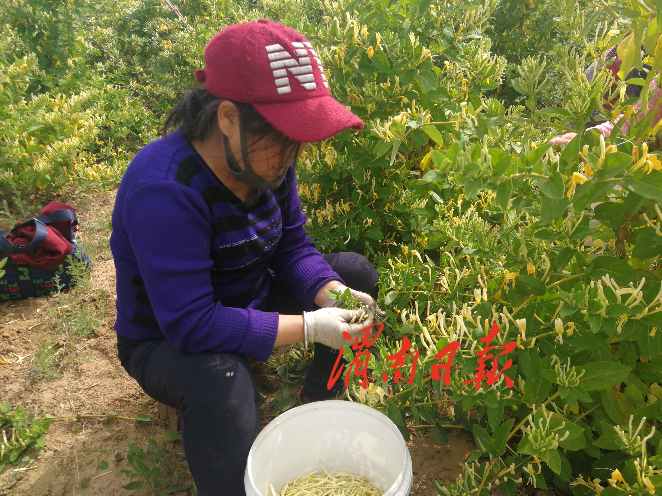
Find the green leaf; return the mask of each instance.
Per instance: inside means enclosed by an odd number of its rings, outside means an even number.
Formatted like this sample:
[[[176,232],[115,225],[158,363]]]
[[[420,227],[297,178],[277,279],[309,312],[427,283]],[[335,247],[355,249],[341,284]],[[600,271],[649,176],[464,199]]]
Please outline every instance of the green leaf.
[[[364,234],[368,237],[374,240],[380,240],[384,238],[382,231],[375,225],[372,225],[368,230],[364,231]]]
[[[655,230],[649,227],[637,231],[637,234],[634,248],[632,252],[632,256],[640,260],[645,260],[662,255],[662,238],[657,235]]]
[[[46,149],[44,146],[40,145],[32,145],[27,148],[26,152],[30,154],[35,153],[41,153],[45,151]]]
[[[560,171],[563,172],[567,175],[570,175],[578,169],[579,161],[579,155],[581,136],[578,134],[564,147],[560,155],[559,162]]]
[[[483,179],[473,179],[465,182],[465,193],[468,198],[472,199],[476,197],[478,193],[484,189],[483,184]]]
[[[534,405],[532,404],[540,405],[548,398],[552,385],[552,384],[541,376],[534,379],[526,379],[524,387],[523,401],[528,405]]]
[[[375,154],[375,158],[378,158],[385,154],[388,150],[392,148],[392,143],[389,141],[379,141],[376,145],[373,150]]]
[[[169,431],[165,433],[164,438],[166,442],[180,442],[181,440],[181,433],[179,432],[173,432]]]
[[[540,371],[541,376],[553,384],[557,383],[557,378],[556,373],[554,370],[550,369],[544,369]],[[566,396],[560,394],[562,398]]]
[[[528,93],[527,92],[520,83],[520,78],[515,78],[517,79],[511,79],[510,82],[513,88],[519,93],[526,95]]]
[[[549,115],[561,117],[566,118],[570,118],[571,116],[565,109],[557,107],[546,107],[536,111],[536,115]]]
[[[398,428],[407,442],[410,438],[409,432],[408,430],[401,411],[398,407],[395,402],[389,402],[387,410],[387,415],[394,423]]]
[[[147,425],[151,424],[152,419],[149,415],[145,414],[138,414],[136,420],[136,424],[139,425]]]
[[[594,177],[593,182],[599,183],[608,179],[610,179],[622,173],[631,163],[632,158],[627,154],[620,152],[616,152],[607,155],[600,170]]]
[[[622,187],[643,197],[658,200],[662,200],[662,172],[654,171],[640,179],[636,178],[624,179],[619,183]]]
[[[496,199],[497,203],[503,210],[507,209],[512,193],[513,189],[513,184],[511,179],[508,179],[500,183],[499,183],[496,189]]]
[[[544,451],[539,454],[540,458],[547,463],[551,470],[557,474],[561,474],[561,460],[557,449],[550,449]]]
[[[431,0],[421,0],[419,4],[419,15],[421,15],[425,14],[430,6],[431,2]]]
[[[431,410],[430,407],[425,407],[420,410],[420,415],[424,422],[430,425],[434,424],[436,423],[436,419],[434,418]]]
[[[423,125],[420,129],[424,131],[437,145],[442,146],[444,145],[443,137],[437,128],[433,125]]]
[[[432,71],[420,71],[416,77],[420,85],[425,92],[436,90],[438,87],[438,79],[436,73]]]
[[[518,349],[517,352],[518,358],[517,362],[519,367],[522,371],[526,379],[534,379],[540,377],[541,363],[540,357],[538,350],[526,349]]]
[[[529,291],[536,295],[543,296],[546,292],[546,287],[544,283],[539,279],[533,276],[527,275],[522,275],[516,279],[516,285],[520,285]]]
[[[534,167],[545,155],[548,150],[552,148],[553,144],[545,144],[535,149],[528,155],[529,167]]]
[[[486,404],[488,407],[488,424],[492,430],[496,429],[503,419],[505,404],[505,400],[498,400],[497,404],[494,406],[487,405],[487,400]]]
[[[614,390],[608,387],[607,389],[600,391],[601,401],[603,407],[608,416],[617,426],[624,422],[624,414],[617,396]]]
[[[144,481],[135,481],[121,487],[124,489],[129,490],[135,490],[137,495],[138,494],[146,488],[148,484],[148,482]]]
[[[625,314],[630,314],[630,308],[622,304],[613,303],[607,306],[606,313],[608,317],[619,317]]]
[[[542,224],[548,224],[560,218],[565,214],[570,203],[568,199],[564,197],[557,200],[552,199],[544,195],[542,202],[540,216]]]
[[[619,225],[622,225],[624,221],[625,206],[623,202],[617,202],[607,201],[601,203],[594,207],[594,217],[595,219],[605,223],[615,223]]]
[[[478,424],[474,424],[473,428],[473,432],[477,447],[482,451],[484,451],[488,453],[494,457],[498,457],[498,451],[487,432]]]
[[[585,373],[580,380],[580,385],[587,391],[594,391],[606,389],[622,383],[628,376],[632,369],[618,362],[606,361],[599,361],[586,364],[582,367]]]
[[[436,170],[430,170],[424,174],[420,181],[427,183],[432,182],[440,182],[446,180],[447,174],[441,172]]]
[[[586,448],[586,440],[582,428],[581,433],[578,437],[569,437],[563,441],[559,441],[559,447],[565,450],[570,451],[578,451]],[[590,396],[589,399],[590,402]]]
[[[650,359],[660,356],[662,352],[662,330],[658,329],[654,336],[651,338],[651,329],[646,326],[640,326],[637,331],[637,341],[643,354]]]
[[[624,260],[608,255],[601,255],[592,260],[591,265],[590,276],[594,279],[599,279],[603,276],[608,274],[621,286],[627,286],[630,282],[634,282],[637,278],[635,270],[626,262]]]
[[[534,233],[534,237],[541,240],[546,241],[553,241],[559,238],[560,234],[556,231],[550,228],[544,228],[539,230]]]
[[[509,419],[500,426],[494,433],[491,438],[492,441],[498,452],[499,456],[501,456],[505,453],[507,446],[508,436],[511,430],[514,423],[514,419]]]
[[[601,10],[596,10],[591,16],[585,23],[584,26],[578,35],[578,39],[582,39],[592,30],[596,23],[599,18],[602,14]]]
[[[515,496],[517,489],[517,483],[512,479],[508,479],[505,483],[501,484],[498,488],[500,493],[504,496]],[[444,494],[442,493],[438,491],[439,494]]]
[[[600,496],[621,496],[623,495],[623,491],[619,490],[610,486],[605,488],[604,489],[600,494]],[[605,475],[609,476],[611,472],[611,470],[608,474],[606,473],[601,474],[604,476]],[[609,469],[604,469],[607,470]],[[608,478],[610,477],[605,477]]]
[[[564,196],[564,191],[565,191],[563,178],[559,172],[555,172],[555,173],[551,175],[549,179],[543,179],[539,180],[536,184],[541,193],[542,193],[549,198],[556,200],[562,199]]]
[[[566,246],[559,254],[556,260],[556,270],[560,272],[565,268],[575,255],[575,250]]]
[[[600,346],[600,340],[590,333],[582,330],[576,330],[571,336],[567,336],[564,340],[567,344],[571,346],[580,350],[597,350]]]
[[[601,479],[605,481],[610,477],[612,472],[618,468],[622,472],[624,464],[627,460],[632,459],[630,455],[624,452],[618,451],[607,453],[593,463],[593,470],[591,474],[592,477]],[[619,490],[616,494],[623,496],[625,493]],[[607,488],[600,494],[603,496],[609,488]],[[610,431],[614,431],[613,426]]]
[[[401,138],[397,138],[392,140],[392,149],[390,161],[390,166],[392,166],[395,161],[397,154],[397,152],[401,143]]]
[[[433,438],[437,441],[438,444],[443,445],[448,445],[448,438],[444,428],[438,423],[431,429]]]

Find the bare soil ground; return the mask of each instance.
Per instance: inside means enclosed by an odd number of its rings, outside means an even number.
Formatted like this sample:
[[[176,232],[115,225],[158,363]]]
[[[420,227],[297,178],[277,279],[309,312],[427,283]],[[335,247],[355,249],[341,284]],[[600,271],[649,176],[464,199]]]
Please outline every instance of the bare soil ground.
[[[55,418],[47,434],[46,446],[32,464],[8,465],[0,474],[0,496],[128,495],[136,493],[121,488],[133,480],[123,476],[123,470],[131,469],[126,460],[128,442],[145,449],[149,439],[163,440],[167,425],[158,421],[157,403],[147,396],[121,366],[116,356],[114,324],[115,316],[115,271],[108,243],[111,214],[116,194],[110,193],[68,202],[77,209],[80,225],[79,242],[93,259],[89,281],[67,293],[0,304],[0,373],[0,403],[7,400],[13,407],[22,406],[37,417],[48,413]],[[459,429],[449,429],[449,445],[440,447],[428,434],[422,437],[413,432],[409,444],[415,476],[412,495],[435,496],[434,481],[452,481],[459,475],[464,457],[474,449],[473,436]],[[279,389],[279,376],[265,373],[257,366],[266,393],[262,409],[265,424],[275,416],[269,404]],[[140,414],[147,414],[154,420],[149,426],[139,426],[134,419]],[[182,453],[181,443],[166,443],[172,453]],[[116,412],[117,418],[106,419],[107,412]],[[175,494],[192,494],[190,490]]]

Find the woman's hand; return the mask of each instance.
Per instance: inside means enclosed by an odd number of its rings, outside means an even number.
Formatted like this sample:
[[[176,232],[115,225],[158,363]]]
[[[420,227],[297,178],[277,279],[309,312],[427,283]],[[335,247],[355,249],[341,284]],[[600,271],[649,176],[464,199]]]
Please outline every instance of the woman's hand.
[[[333,290],[334,291],[342,293],[347,289],[350,289],[351,296],[357,299],[362,305],[367,306],[371,306],[376,303],[371,296],[365,293],[353,289],[339,283]],[[325,308],[332,308],[341,306],[341,301],[335,300],[328,298],[324,305]],[[385,312],[375,305],[375,314],[381,318],[385,316]]]
[[[312,312],[304,312],[303,316],[304,320],[304,332],[306,344],[316,342],[323,344],[335,349],[339,349],[350,342],[343,337],[343,333],[347,332],[352,338],[358,335],[360,331],[373,324],[376,304],[374,304],[355,310],[350,310],[335,308],[325,308]]]
[[[567,145],[576,135],[577,134],[573,132],[569,132],[562,135],[556,136],[552,138],[547,142],[554,145],[556,145],[560,146]]]

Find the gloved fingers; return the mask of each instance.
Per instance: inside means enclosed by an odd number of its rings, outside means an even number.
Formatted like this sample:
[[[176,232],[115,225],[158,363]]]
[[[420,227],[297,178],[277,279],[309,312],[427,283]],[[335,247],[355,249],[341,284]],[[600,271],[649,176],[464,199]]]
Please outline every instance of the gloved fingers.
[[[373,298],[369,295],[360,291],[350,288],[351,295],[355,298],[358,299],[361,304],[366,305],[370,305],[374,302]]]
[[[371,305],[374,303],[376,303],[370,295],[357,290],[352,289],[350,288],[351,293],[353,297],[358,299],[363,305]],[[377,306],[375,307],[375,313],[378,317],[382,318],[386,316],[386,313]]]
[[[350,320],[346,325],[350,326],[351,330],[350,334],[354,334],[370,326],[374,323],[374,304],[371,306],[363,308],[364,312],[359,318],[354,320]]]
[[[345,309],[334,308],[324,309],[330,315],[339,322],[344,323],[362,322],[364,320],[363,315],[366,314],[370,316],[375,311],[369,307],[361,307],[363,308],[353,310]]]

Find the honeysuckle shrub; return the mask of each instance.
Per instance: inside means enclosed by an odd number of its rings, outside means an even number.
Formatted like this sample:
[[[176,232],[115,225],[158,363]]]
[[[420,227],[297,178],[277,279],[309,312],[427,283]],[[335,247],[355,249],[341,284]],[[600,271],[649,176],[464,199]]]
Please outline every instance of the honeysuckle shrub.
[[[662,493],[661,433],[662,337],[657,316],[662,308],[662,283],[656,259],[662,254],[659,202],[662,198],[662,163],[650,148],[658,130],[653,115],[638,117],[633,105],[652,101],[662,60],[654,55],[658,49],[657,8],[644,2],[630,5],[568,2],[558,21],[576,46],[556,45],[547,53],[524,58],[511,85],[522,95],[523,107],[507,107],[493,95],[486,95],[502,76],[506,63],[492,54],[483,28],[495,4],[460,5],[412,2],[365,4],[361,2],[326,3],[324,21],[311,28],[333,82],[334,93],[366,121],[370,134],[341,136],[308,151],[300,189],[316,240],[324,250],[350,249],[362,251],[379,261],[381,302],[387,313],[385,328],[367,366],[375,383],[361,389],[358,376],[352,373],[349,382],[357,400],[383,409],[408,437],[411,425],[430,430],[436,442],[446,443],[444,424],[459,423],[473,434],[478,449],[468,458],[463,475],[454,484],[438,485],[439,494],[487,494],[497,486],[501,494],[512,495],[521,481],[578,495],[655,494]],[[582,73],[591,62],[605,65],[604,54],[620,41],[621,78],[635,68],[646,70],[636,39],[645,45],[648,67],[641,97],[629,99],[604,69],[589,81]],[[616,122],[610,137],[584,129],[597,107],[597,120]],[[498,361],[487,360],[487,374],[477,389],[474,381],[490,337]],[[579,134],[562,148],[546,144],[553,135],[574,131]],[[453,350],[451,343],[458,343],[447,384],[441,379]],[[364,359],[357,348],[344,350],[348,360]],[[553,91],[556,105],[543,107],[538,102]],[[395,370],[404,364],[401,375],[412,381],[395,383]],[[554,89],[546,72],[562,75]],[[585,16],[569,16],[583,8]],[[490,335],[494,322],[500,333]]]
[[[657,5],[645,0],[629,3],[556,0],[533,7],[540,22],[523,23],[536,49],[507,58],[498,52],[505,43],[503,9],[518,2],[366,1],[274,0],[259,2],[179,1],[184,23],[163,2],[67,3],[45,0],[11,0],[0,5],[4,21],[0,46],[0,192],[53,190],[65,185],[107,187],[117,182],[134,151],[159,135],[164,114],[193,81],[192,71],[203,66],[203,45],[224,25],[264,17],[280,20],[305,33],[321,56],[335,97],[367,122],[362,134],[346,133],[308,149],[299,166],[300,196],[311,223],[308,229],[322,251],[350,250],[368,254],[380,272],[380,305],[386,312],[384,331],[374,345],[366,373],[372,381],[364,390],[354,374],[348,379],[355,399],[383,410],[406,436],[430,431],[436,442],[446,444],[445,425],[461,425],[474,436],[477,448],[467,459],[463,475],[455,483],[437,484],[439,494],[486,496],[493,488],[508,496],[523,482],[580,495],[661,494],[662,344],[660,257],[662,253],[662,165],[652,142],[660,129],[652,116],[639,118],[634,105],[653,101],[662,61]],[[622,77],[633,67],[643,70],[641,97],[631,98],[602,70],[590,82],[582,72],[618,42]],[[616,123],[610,137],[583,129],[597,107],[597,119]],[[498,362],[489,357],[482,382],[473,382],[490,339]],[[551,136],[573,131],[579,134],[562,148],[546,144]],[[518,98],[497,92],[506,79]],[[344,352],[349,360],[362,357],[349,347]],[[49,23],[64,24],[54,37]],[[403,378],[395,383],[396,365]]]

